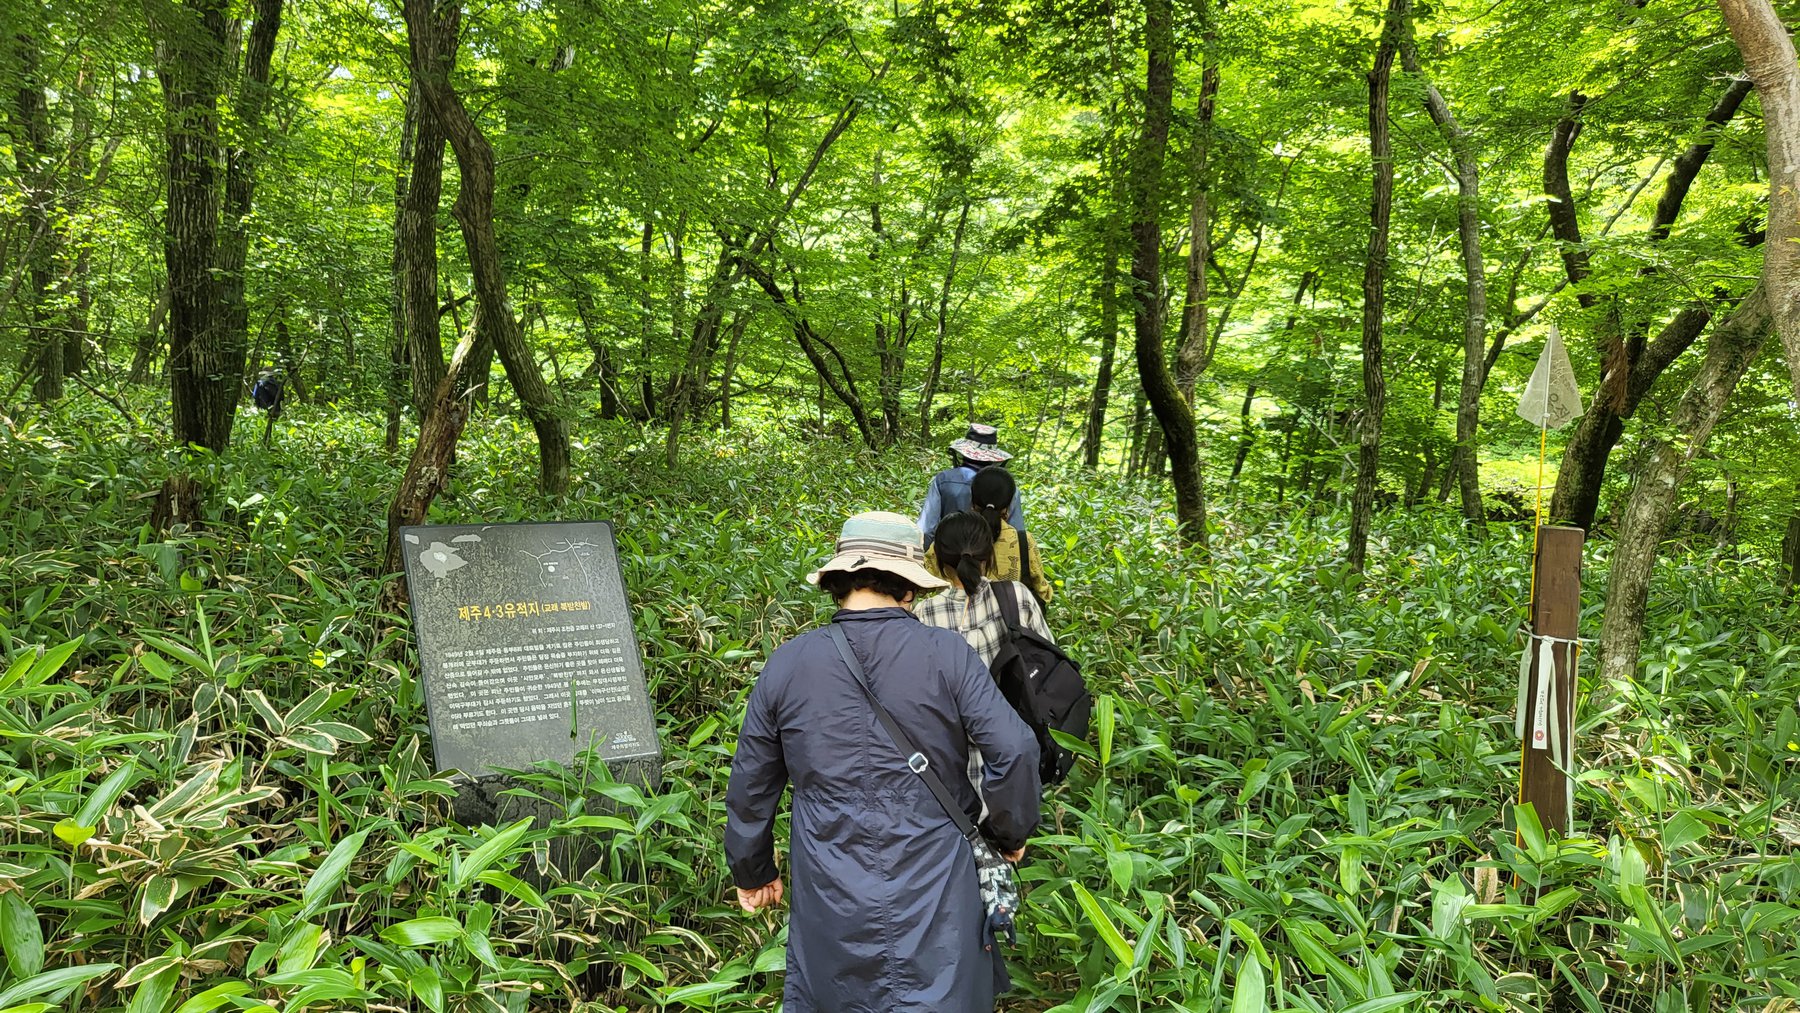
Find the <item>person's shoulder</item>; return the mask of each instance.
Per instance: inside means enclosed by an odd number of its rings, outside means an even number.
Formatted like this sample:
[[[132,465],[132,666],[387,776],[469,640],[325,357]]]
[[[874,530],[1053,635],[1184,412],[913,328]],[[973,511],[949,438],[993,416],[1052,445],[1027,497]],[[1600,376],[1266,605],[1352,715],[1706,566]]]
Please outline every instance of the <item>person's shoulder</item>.
[[[788,677],[817,652],[828,648],[830,636],[827,626],[821,626],[796,635],[773,650],[769,655],[758,677],[759,681],[784,679]]]

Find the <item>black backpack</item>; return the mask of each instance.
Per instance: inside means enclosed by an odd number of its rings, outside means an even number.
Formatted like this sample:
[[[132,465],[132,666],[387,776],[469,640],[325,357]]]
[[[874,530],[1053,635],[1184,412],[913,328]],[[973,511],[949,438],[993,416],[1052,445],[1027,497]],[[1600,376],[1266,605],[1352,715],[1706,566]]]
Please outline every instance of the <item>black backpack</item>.
[[[260,377],[252,386],[251,397],[256,407],[263,410],[278,410],[284,401],[284,391],[280,376],[271,373]]]
[[[1020,605],[1013,582],[994,582],[993,587],[1009,633],[991,667],[1003,695],[1035,733],[1040,749],[1040,779],[1045,787],[1062,782],[1074,764],[1074,754],[1054,741],[1049,731],[1053,729],[1078,739],[1086,739],[1092,710],[1092,698],[1078,665],[1053,643],[1021,624]]]

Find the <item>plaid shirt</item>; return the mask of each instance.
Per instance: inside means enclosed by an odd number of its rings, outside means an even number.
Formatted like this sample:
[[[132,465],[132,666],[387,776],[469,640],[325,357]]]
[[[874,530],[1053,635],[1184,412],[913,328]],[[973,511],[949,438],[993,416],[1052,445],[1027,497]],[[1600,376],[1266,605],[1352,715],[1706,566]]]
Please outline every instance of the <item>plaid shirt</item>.
[[[991,666],[1006,638],[1005,620],[992,583],[984,580],[973,600],[960,588],[954,586],[940,595],[915,604],[913,613],[926,625],[955,631],[961,634],[986,664]],[[1047,639],[1053,639],[1040,609],[1027,588],[1016,582],[1011,582],[1018,601],[1022,626]]]

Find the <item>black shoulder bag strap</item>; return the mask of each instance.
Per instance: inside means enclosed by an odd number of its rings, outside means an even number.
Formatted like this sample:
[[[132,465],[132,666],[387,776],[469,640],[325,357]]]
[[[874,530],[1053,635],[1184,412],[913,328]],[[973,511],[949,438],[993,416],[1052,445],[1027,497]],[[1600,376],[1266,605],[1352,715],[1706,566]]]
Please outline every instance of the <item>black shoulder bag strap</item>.
[[[1030,547],[1029,537],[1026,531],[1021,530],[1017,532],[1020,551],[1020,581],[1028,586],[1032,585],[1032,578]]]
[[[964,837],[972,841],[977,838],[977,830],[965,811],[954,800],[943,783],[929,765],[928,759],[914,747],[910,739],[877,698],[867,679],[864,669],[856,658],[841,627],[834,623],[827,627],[839,653],[870,703],[880,722],[893,742],[906,757],[907,766],[922,779]]]
[[[993,590],[1005,623],[1010,632],[1018,632],[1022,627],[1021,611],[1013,581],[990,581],[989,585]]]

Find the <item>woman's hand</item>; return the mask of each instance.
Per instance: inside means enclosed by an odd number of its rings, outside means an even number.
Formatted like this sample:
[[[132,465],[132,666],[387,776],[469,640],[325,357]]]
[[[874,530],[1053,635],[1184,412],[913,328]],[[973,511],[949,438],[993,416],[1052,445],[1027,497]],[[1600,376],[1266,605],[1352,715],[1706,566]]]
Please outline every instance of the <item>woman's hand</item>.
[[[749,890],[738,888],[737,892],[739,906],[747,913],[752,913],[761,908],[779,904],[783,898],[783,882],[779,877],[769,883]]]

